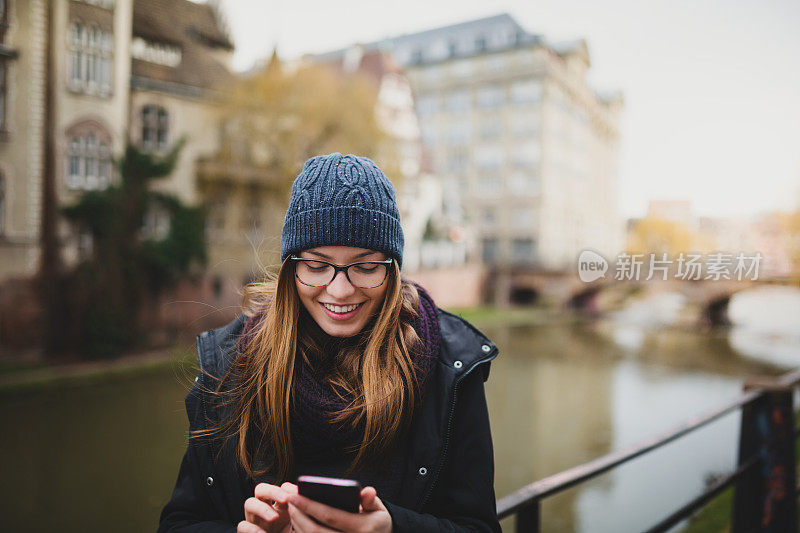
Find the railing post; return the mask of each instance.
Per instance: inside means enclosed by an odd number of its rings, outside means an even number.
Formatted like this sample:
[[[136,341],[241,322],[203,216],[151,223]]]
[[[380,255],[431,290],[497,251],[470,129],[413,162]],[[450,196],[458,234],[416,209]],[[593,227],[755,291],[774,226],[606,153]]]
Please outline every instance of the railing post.
[[[540,523],[540,500],[536,499],[520,509],[517,513],[516,520],[516,533],[539,533]]]
[[[795,471],[794,413],[792,403],[792,388],[781,387],[768,382],[753,380],[745,383],[745,391],[755,388],[764,389],[763,394],[742,408],[738,461],[739,466],[756,454],[761,459],[759,463],[744,474],[737,483],[735,491],[732,521],[732,533],[754,532],[797,533],[797,501],[795,495],[796,476]]]

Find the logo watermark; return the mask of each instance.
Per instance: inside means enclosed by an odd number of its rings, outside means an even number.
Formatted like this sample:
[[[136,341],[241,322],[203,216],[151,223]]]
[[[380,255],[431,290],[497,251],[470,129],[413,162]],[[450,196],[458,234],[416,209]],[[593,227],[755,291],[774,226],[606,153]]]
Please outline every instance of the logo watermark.
[[[623,253],[617,254],[613,267],[613,279],[620,281],[646,281],[654,279],[705,280],[717,281],[722,280],[757,280],[763,256],[760,252],[749,253],[741,252],[736,253],[716,252],[706,254],[682,252],[676,256],[671,257],[666,253],[633,254]],[[585,250],[580,253],[578,260],[578,275],[582,282],[591,282],[604,277],[611,266],[606,259],[598,253],[591,250]]]
[[[589,283],[600,278],[604,278],[609,266],[608,261],[598,253],[591,250],[583,250],[579,256],[578,261],[578,274],[581,281]]]

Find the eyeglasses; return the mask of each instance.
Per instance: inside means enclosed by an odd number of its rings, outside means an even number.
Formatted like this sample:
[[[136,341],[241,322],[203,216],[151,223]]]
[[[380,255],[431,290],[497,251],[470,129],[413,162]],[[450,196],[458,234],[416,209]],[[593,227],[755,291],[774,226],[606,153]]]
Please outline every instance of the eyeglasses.
[[[366,261],[353,263],[346,265],[338,265],[319,259],[300,258],[292,255],[290,259],[295,262],[295,273],[298,280],[305,285],[314,287],[325,286],[332,282],[339,271],[343,271],[349,282],[354,286],[360,288],[374,288],[383,284],[388,274],[388,267],[393,262],[392,258],[381,261]]]

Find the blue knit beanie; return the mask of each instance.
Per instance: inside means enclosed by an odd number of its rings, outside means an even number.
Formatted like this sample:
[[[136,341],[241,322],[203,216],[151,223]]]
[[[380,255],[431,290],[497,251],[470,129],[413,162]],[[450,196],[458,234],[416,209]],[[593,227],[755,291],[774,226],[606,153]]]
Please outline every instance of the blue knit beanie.
[[[292,185],[291,196],[282,231],[281,262],[292,253],[319,246],[352,246],[384,252],[398,262],[398,267],[402,266],[404,238],[397,206],[395,189],[390,181],[377,165],[366,157],[334,153],[329,155],[317,156],[308,160]]]

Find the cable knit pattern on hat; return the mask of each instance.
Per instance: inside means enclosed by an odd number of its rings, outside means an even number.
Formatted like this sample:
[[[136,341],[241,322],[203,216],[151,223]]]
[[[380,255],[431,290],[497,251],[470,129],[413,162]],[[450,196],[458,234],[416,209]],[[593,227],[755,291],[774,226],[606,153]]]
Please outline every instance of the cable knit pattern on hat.
[[[293,183],[289,205],[286,214],[282,234],[281,260],[302,250],[319,246],[348,246],[364,248],[383,252],[397,260],[398,266],[402,266],[404,240],[394,186],[378,166],[371,160],[364,157],[334,153],[309,159]]]

